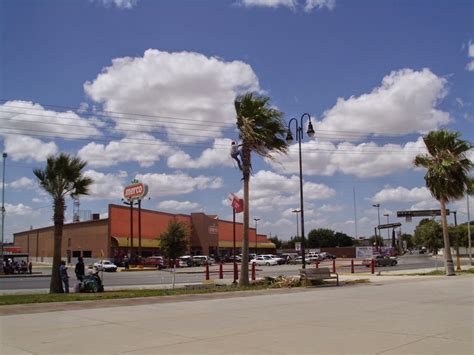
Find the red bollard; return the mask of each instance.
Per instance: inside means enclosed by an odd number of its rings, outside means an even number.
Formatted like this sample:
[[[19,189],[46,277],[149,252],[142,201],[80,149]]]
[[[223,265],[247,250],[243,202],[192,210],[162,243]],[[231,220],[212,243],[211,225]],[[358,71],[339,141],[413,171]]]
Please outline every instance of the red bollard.
[[[206,280],[209,280],[210,279],[209,270],[209,266],[207,263],[205,267],[205,272]]]
[[[252,281],[255,281],[256,279],[256,264],[254,261],[252,264],[252,268],[251,273],[252,271],[251,277]]]
[[[319,268],[319,261],[317,261],[315,262],[316,268]]]
[[[223,269],[223,263],[221,262],[219,266],[219,279],[223,279],[223,274],[224,276]]]
[[[373,259],[371,259],[371,273],[374,274],[375,272],[375,260]]]
[[[337,260],[333,259],[333,273],[337,272],[336,271],[336,261]]]
[[[351,259],[351,273],[354,273],[354,261],[355,260]]]

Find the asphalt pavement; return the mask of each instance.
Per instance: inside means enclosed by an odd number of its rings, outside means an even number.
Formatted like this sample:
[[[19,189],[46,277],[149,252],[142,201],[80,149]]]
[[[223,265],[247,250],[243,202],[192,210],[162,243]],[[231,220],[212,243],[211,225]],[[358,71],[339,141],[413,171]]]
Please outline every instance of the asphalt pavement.
[[[373,276],[371,283],[289,289],[275,289],[257,292],[240,292],[221,295],[212,294],[105,301],[76,302],[42,305],[0,307],[0,354],[15,354],[420,354],[474,354],[473,337],[473,276]]]
[[[147,271],[139,271],[108,273],[103,274],[105,288],[109,290],[139,288],[170,287],[172,280],[172,270],[164,270],[160,271],[151,269]],[[47,293],[49,288],[51,267],[34,267],[34,271],[41,274],[27,275],[18,275],[2,277],[0,284],[0,294],[39,293]],[[437,258],[424,255],[407,255],[398,258],[398,265],[394,267],[384,267],[376,268],[376,274],[380,273],[384,275],[403,272],[417,272],[421,269],[428,270],[444,267],[441,257]],[[280,265],[278,266],[262,266],[257,268],[257,278],[282,276],[297,276],[300,265]],[[176,283],[180,285],[201,283],[205,280],[204,267],[186,268],[177,269]],[[337,272],[343,275],[350,274],[350,259],[336,259]],[[364,266],[360,266],[361,261],[356,261],[355,271],[356,275],[366,275],[370,273],[370,269]],[[224,269],[224,281],[233,280],[232,264],[225,264]],[[214,264],[211,268],[210,279],[219,280],[218,266]],[[73,287],[75,280],[71,267],[69,273],[71,277],[70,286]],[[332,268],[332,261],[325,261],[321,266]],[[462,260],[464,265],[468,264],[467,258]],[[308,265],[309,268],[315,265]]]

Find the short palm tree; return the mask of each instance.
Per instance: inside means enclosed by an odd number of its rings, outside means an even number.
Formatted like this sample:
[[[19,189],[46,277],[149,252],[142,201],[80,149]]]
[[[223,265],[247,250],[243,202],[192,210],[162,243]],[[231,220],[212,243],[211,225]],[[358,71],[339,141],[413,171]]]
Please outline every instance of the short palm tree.
[[[466,157],[466,153],[473,147],[470,142],[459,139],[461,133],[455,132],[450,132],[446,130],[430,131],[423,139],[427,149],[428,153],[419,155],[414,159],[414,165],[418,167],[423,167],[427,169],[425,176],[426,185],[433,197],[440,201],[444,244],[444,250],[446,274],[449,276],[455,275],[450,245],[446,215],[446,203],[463,197],[470,183],[469,172],[473,165],[471,161]]]
[[[249,258],[249,187],[251,167],[251,153],[254,152],[260,156],[272,159],[272,152],[287,152],[287,144],[285,140],[286,129],[282,118],[283,113],[273,108],[269,107],[269,98],[264,96],[259,96],[252,93],[247,93],[235,99],[235,107],[237,119],[237,127],[239,131],[239,136],[242,146],[242,164],[244,191],[244,208],[243,225],[244,229],[241,273],[239,283],[240,285],[244,286],[249,284],[249,272],[248,268]]]
[[[59,268],[61,260],[61,249],[64,219],[65,205],[65,197],[68,195],[75,197],[88,194],[88,187],[93,183],[92,179],[83,176],[82,169],[88,164],[76,157],[71,157],[63,153],[58,156],[48,156],[45,170],[39,169],[34,169],[33,172],[38,179],[41,187],[52,197],[53,201],[54,239],[53,266],[50,287],[50,293],[63,293],[63,288],[59,273]]]

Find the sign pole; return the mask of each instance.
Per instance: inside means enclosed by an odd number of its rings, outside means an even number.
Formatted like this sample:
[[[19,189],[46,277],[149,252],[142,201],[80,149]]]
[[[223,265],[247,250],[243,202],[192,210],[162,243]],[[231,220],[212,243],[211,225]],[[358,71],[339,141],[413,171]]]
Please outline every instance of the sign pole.
[[[140,262],[141,265],[142,252],[141,237],[141,199],[139,199],[138,202],[138,238],[139,242],[138,251]]]
[[[234,206],[233,209],[233,258],[234,276],[234,280],[233,282],[235,283],[237,279],[238,278],[236,274],[237,270],[236,257],[236,227],[235,216],[236,214]]]

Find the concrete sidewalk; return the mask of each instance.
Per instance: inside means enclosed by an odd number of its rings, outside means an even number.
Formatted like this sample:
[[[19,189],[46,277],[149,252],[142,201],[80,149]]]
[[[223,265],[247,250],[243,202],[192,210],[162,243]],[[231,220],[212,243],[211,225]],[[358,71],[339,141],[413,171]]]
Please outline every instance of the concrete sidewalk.
[[[49,310],[45,308],[43,312],[0,316],[0,354],[181,354],[364,354],[474,354],[473,337],[473,276],[439,277],[398,277],[399,282],[392,282],[382,276],[380,281],[368,284],[272,290],[268,292],[228,294],[224,297],[187,296],[182,298],[126,300],[112,307],[88,307],[85,301],[78,307],[64,304],[62,310]]]

